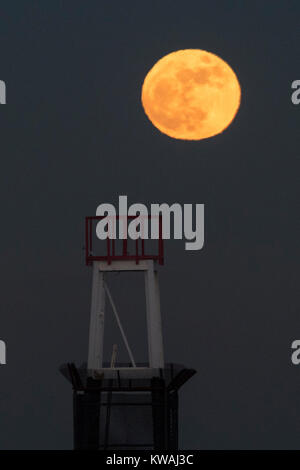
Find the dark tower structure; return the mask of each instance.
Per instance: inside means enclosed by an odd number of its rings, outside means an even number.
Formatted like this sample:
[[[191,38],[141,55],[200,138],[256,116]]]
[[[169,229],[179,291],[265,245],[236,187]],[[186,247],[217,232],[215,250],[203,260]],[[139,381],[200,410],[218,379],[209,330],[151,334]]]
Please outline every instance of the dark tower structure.
[[[164,263],[162,228],[162,216],[151,221],[151,216],[143,217],[117,216],[111,221],[106,242],[106,251],[100,255],[95,253],[94,244],[95,224],[106,218],[104,216],[86,217],[85,228],[86,239],[85,243],[86,263],[93,268],[92,292],[88,358],[87,363],[78,368],[72,363],[62,366],[61,372],[71,382],[73,389],[74,449],[115,450],[133,449],[178,450],[178,391],[187,380],[195,374],[195,370],[176,364],[165,364],[164,357],[159,293],[158,266]],[[129,271],[140,272],[145,278],[146,309],[149,363],[136,362],[129,344],[106,279],[108,272],[124,273]],[[124,225],[138,217],[140,224],[151,222],[158,225],[157,253],[147,253],[144,239],[135,239],[133,253],[129,251],[127,236],[124,237],[119,248],[116,242],[115,231],[117,223]],[[114,347],[110,364],[103,361],[105,307],[107,300],[110,304],[130,359],[129,363],[119,363],[116,359],[116,347]]]

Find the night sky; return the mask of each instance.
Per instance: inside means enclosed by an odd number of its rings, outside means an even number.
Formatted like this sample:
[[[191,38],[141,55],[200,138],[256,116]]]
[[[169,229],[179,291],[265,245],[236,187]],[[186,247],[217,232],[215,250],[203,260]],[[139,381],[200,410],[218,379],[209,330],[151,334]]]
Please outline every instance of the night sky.
[[[72,449],[72,388],[57,370],[64,361],[84,362],[87,356],[91,279],[91,269],[84,265],[84,216],[93,215],[101,202],[117,204],[119,195],[128,195],[129,203],[205,203],[205,247],[199,251],[185,251],[183,241],[166,241],[166,265],[159,271],[166,360],[196,368],[197,374],[181,390],[181,447],[204,449],[248,449],[299,448],[300,390],[300,366],[291,365],[291,342],[300,337],[299,302],[299,107],[291,103],[291,82],[300,78],[299,43],[300,1],[208,1],[191,0],[137,1],[66,1],[0,0],[0,79],[7,83],[7,105],[0,108],[0,173],[1,255],[0,338],[7,343],[7,366],[0,366],[0,449]],[[234,69],[242,87],[242,102],[235,121],[225,132],[211,139],[190,142],[172,139],[160,133],[147,119],[139,100],[144,77],[158,59],[177,49],[202,48],[218,55]],[[110,284],[136,355],[143,361],[146,357],[143,279],[112,276]],[[113,325],[108,323],[107,351],[115,340]]]

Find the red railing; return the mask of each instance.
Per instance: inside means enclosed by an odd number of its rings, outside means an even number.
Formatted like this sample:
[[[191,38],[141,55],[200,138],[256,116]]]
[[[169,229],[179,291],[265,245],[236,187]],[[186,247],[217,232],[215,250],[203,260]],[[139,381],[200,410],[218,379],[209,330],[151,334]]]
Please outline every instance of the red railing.
[[[85,251],[86,265],[91,265],[93,261],[107,261],[110,265],[112,261],[129,260],[133,260],[138,264],[140,260],[153,260],[158,261],[159,264],[164,265],[164,251],[162,231],[162,215],[157,216],[159,220],[158,233],[158,246],[157,253],[153,254],[146,253],[145,248],[145,238],[140,238],[135,241],[135,251],[132,255],[128,251],[128,238],[122,239],[122,248],[121,253],[117,253],[116,248],[116,238],[108,236],[106,240],[106,254],[102,255],[93,254],[93,240],[94,222],[97,222],[106,218],[106,216],[87,216],[85,219]],[[137,219],[141,216],[127,216],[127,220],[132,220]],[[155,218],[152,215],[142,217],[148,218],[148,221]],[[118,220],[125,217],[117,215],[113,219]],[[127,232],[127,227],[126,228],[126,234]]]

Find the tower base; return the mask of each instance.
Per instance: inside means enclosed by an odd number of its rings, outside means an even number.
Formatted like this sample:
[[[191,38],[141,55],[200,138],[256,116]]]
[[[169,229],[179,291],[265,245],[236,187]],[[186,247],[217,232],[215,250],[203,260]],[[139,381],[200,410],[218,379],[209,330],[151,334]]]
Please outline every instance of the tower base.
[[[94,374],[94,378],[88,377],[86,364],[78,368],[73,364],[68,364],[61,367],[62,374],[71,382],[73,389],[74,449],[105,450],[125,450],[142,449],[162,451],[171,450],[175,452],[178,448],[178,389],[197,372],[177,364],[166,364],[165,369],[151,369],[144,364],[139,364],[137,368],[128,367],[128,364],[119,364],[114,368],[105,367]]]

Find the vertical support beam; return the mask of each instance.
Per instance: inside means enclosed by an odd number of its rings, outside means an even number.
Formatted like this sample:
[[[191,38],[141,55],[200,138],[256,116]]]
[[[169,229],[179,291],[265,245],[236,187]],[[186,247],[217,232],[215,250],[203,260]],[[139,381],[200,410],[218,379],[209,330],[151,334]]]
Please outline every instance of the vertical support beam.
[[[147,322],[148,342],[149,362],[149,366],[153,368],[164,368],[164,363],[163,342],[161,317],[160,306],[159,286],[158,281],[158,273],[154,271],[154,263],[151,259],[148,263],[148,268],[145,272],[145,281],[146,303]]]
[[[100,413],[101,395],[100,391],[95,390],[83,392],[74,391],[73,400],[74,437],[74,450],[99,450],[100,440],[100,421],[99,423]]]
[[[89,340],[88,363],[88,373],[91,377],[93,374],[93,370],[99,370],[103,364],[103,352],[104,330],[105,304],[104,272],[99,271],[99,263],[94,261],[93,266],[92,295],[91,304],[90,323]]]
[[[153,429],[153,449],[161,452],[167,449],[167,419],[167,412],[166,393],[165,384],[164,380],[158,377],[154,377],[151,379],[151,383],[152,407]]]
[[[178,451],[178,393],[176,389],[175,391],[169,392],[167,397],[168,417],[168,444],[167,449],[173,451]]]
[[[91,391],[85,392],[84,428],[84,450],[99,450],[100,444],[100,408],[101,392],[94,390],[96,391]]]

